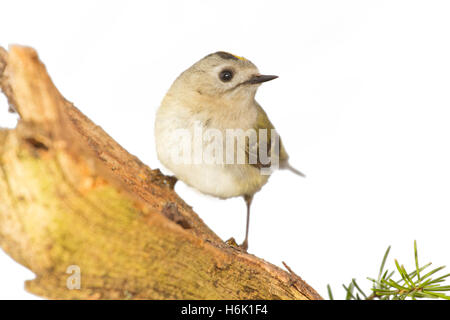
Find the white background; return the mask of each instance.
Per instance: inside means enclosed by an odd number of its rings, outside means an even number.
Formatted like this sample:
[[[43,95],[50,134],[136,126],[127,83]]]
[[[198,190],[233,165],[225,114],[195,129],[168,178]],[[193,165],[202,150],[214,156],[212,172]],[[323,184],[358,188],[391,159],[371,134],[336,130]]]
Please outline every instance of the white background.
[[[288,172],[277,172],[254,199],[250,235],[250,252],[278,265],[283,261],[325,297],[327,282],[334,287],[336,296],[343,297],[341,284],[356,276],[362,286],[369,287],[366,276],[376,276],[381,258],[388,245],[392,245],[391,258],[397,258],[407,266],[413,267],[413,240],[417,239],[423,264],[432,260],[436,266],[450,263],[449,237],[450,207],[450,40],[450,5],[447,1],[155,1],[1,1],[0,45],[5,47],[14,43],[29,45],[37,49],[56,85],[64,95],[126,148],[152,168],[162,167],[156,158],[153,134],[154,114],[164,94],[177,75],[208,53],[225,50],[252,60],[262,73],[277,74],[281,78],[260,87],[257,97],[282,136],[293,165],[308,175],[302,179]],[[245,206],[242,199],[219,200],[202,195],[180,183],[175,189],[223,240],[233,236],[240,242],[243,238],[245,225]],[[0,299],[36,298],[23,290],[23,281],[34,276],[0,251]],[[0,126],[14,126],[16,116],[6,113],[6,99],[0,95]]]

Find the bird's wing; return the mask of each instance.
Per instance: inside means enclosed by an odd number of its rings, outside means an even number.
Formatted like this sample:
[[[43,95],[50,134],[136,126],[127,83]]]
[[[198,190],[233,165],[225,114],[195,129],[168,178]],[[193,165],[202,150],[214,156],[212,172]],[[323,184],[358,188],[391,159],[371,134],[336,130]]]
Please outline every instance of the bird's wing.
[[[270,160],[276,153],[279,157],[279,163],[281,167],[287,164],[288,159],[288,155],[282,143],[281,139],[279,139],[279,144],[278,148],[272,145],[272,132],[275,128],[268,118],[267,114],[265,112],[259,104],[257,104],[258,111],[258,115],[253,129],[255,129],[257,136],[256,143],[251,144],[249,141],[246,145],[246,152],[248,163],[253,166],[259,169],[262,168],[267,168],[271,166],[271,161],[268,162],[263,160],[260,156],[260,149],[265,143],[267,156]],[[267,134],[265,138],[260,136],[260,129],[266,129]],[[256,163],[249,163],[255,161],[249,161],[249,159],[256,159]]]

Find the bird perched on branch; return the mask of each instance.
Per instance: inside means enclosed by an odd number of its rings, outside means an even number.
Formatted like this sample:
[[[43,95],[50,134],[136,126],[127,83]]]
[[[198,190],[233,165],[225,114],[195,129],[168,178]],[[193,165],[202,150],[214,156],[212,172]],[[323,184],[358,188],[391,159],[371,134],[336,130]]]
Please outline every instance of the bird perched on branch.
[[[221,51],[208,55],[183,72],[173,83],[163,100],[157,112],[155,123],[155,134],[158,159],[180,180],[203,193],[223,199],[240,196],[244,197],[247,207],[247,218],[245,239],[241,246],[246,251],[248,247],[248,237],[251,202],[255,193],[261,189],[275,169],[288,169],[299,175],[304,176],[301,172],[290,166],[287,154],[273,126],[262,107],[255,101],[255,95],[260,84],[278,78],[272,75],[261,75],[255,65],[247,59],[226,52]]]

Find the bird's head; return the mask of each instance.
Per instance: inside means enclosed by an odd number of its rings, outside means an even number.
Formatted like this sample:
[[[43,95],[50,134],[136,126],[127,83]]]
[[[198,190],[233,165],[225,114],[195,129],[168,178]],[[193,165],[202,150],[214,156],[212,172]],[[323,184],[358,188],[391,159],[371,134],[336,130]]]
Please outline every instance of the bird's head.
[[[180,75],[175,84],[185,90],[190,90],[198,94],[210,97],[225,98],[254,98],[257,89],[261,83],[275,79],[278,76],[270,75],[261,75],[255,65],[250,61],[246,59],[223,51],[219,51],[208,55],[196,63]]]

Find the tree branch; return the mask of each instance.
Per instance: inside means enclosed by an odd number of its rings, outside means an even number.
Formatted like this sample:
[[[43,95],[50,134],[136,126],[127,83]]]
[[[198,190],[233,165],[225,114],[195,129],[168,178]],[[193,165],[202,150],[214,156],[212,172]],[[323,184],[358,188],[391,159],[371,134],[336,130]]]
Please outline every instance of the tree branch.
[[[14,259],[34,272],[37,278],[26,282],[26,288],[31,292],[43,297],[63,299],[321,299],[321,297],[299,277],[225,243],[209,229],[191,208],[174,191],[172,181],[157,170],[152,170],[125,150],[63,97],[55,87],[34,49],[13,45],[8,52],[0,47],[0,85],[10,104],[20,115],[18,126],[13,130],[0,129],[0,246]],[[69,276],[66,271],[70,265],[78,265],[81,271],[81,289],[69,290],[66,283]]]

